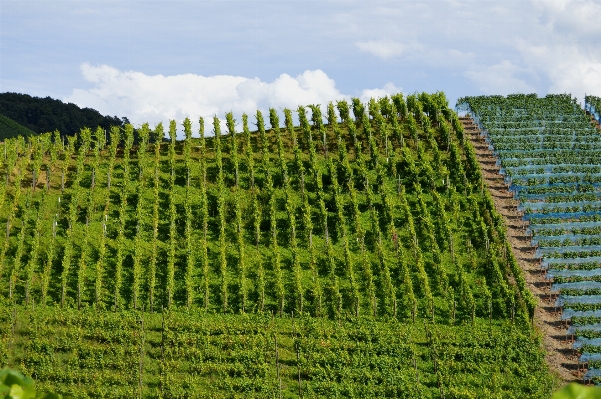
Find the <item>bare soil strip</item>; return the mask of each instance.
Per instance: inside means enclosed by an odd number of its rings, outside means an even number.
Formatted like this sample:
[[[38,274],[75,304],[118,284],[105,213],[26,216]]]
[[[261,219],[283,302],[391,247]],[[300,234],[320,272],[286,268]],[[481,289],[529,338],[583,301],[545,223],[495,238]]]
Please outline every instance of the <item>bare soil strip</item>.
[[[535,312],[535,325],[542,335],[544,348],[546,352],[546,360],[551,370],[555,373],[564,381],[580,381],[584,372],[578,370],[577,356],[571,348],[571,342],[566,339],[566,328],[560,320],[560,314],[556,312],[551,299],[549,286],[540,270],[538,259],[534,257],[535,248],[530,245],[530,237],[524,234],[529,222],[522,221],[521,213],[516,210],[519,202],[513,199],[513,194],[509,192],[503,176],[498,173],[499,167],[495,166],[496,160],[483,138],[479,137],[480,131],[470,118],[461,118],[466,136],[471,142],[476,152],[485,183],[493,198],[497,211],[504,217],[507,228],[507,234],[514,254],[524,272],[525,277],[529,290],[540,300]]]

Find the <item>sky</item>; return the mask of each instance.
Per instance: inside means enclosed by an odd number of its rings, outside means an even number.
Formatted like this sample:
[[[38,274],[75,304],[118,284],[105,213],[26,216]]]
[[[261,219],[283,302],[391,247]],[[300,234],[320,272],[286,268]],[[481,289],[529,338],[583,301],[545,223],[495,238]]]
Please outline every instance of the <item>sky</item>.
[[[253,115],[257,109],[281,109],[358,97],[364,100],[389,94],[444,91],[453,107],[457,99],[467,95],[525,93],[571,93],[581,101],[585,93],[601,95],[601,22],[601,1],[483,1],[291,1],[62,1],[0,0],[0,92],[18,92],[43,97],[48,96],[99,110],[102,114],[129,118],[136,125],[189,117],[194,121],[232,111],[239,121],[242,111]]]

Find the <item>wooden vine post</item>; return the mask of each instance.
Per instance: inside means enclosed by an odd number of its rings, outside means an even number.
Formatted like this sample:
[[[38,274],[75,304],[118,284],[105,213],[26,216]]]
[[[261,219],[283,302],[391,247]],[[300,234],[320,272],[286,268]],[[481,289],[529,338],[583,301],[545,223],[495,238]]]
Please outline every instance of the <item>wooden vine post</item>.
[[[297,363],[298,383],[298,388],[299,398],[303,399],[302,398],[302,382],[301,377],[300,358],[300,354],[299,345],[297,337],[294,319],[294,312],[293,310],[291,314],[292,316],[292,322],[293,332],[294,342],[297,359]]]
[[[277,340],[277,333],[274,332],[275,353],[276,370],[278,382],[278,395],[279,399],[283,398],[282,397],[282,391],[281,393],[282,388],[280,371],[279,362],[279,354]]]
[[[140,342],[139,365],[139,393],[138,397],[142,399],[143,383],[143,370],[144,348],[145,340],[144,325],[144,321],[143,316],[141,316],[140,323]]]

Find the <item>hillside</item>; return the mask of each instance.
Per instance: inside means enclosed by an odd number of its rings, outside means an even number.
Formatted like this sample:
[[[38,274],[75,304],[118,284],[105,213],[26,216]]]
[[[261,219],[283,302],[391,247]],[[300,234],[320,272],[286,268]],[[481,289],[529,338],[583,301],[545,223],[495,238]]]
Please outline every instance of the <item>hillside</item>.
[[[236,132],[232,114],[227,114],[227,133],[221,132],[219,120],[212,121],[214,137],[205,137],[205,121],[201,120],[200,138],[192,138],[189,121],[184,121],[185,141],[175,141],[176,121],[166,129],[174,141],[148,144],[150,134],[162,134],[163,126],[139,128],[140,145],[134,146],[133,127],[113,128],[109,145],[103,130],[83,130],[64,145],[47,134],[32,138],[31,147],[21,138],[4,143],[7,153],[0,170],[9,178],[0,180],[0,223],[7,223],[0,250],[0,361],[32,375],[42,387],[80,397],[423,397],[514,397],[547,398],[554,386],[537,335],[531,325],[535,303],[506,239],[506,229],[483,183],[476,155],[443,93],[425,94],[331,104],[323,117],[319,107],[298,107],[299,126],[294,126],[291,110],[254,115],[257,131],[249,131],[249,118],[242,116],[242,132]]]
[[[20,135],[26,137],[31,135],[35,135],[36,133],[29,129],[6,117],[0,114],[0,141],[4,140],[4,139],[16,137]]]
[[[597,383],[601,382],[601,342],[600,338],[601,306],[601,199],[601,137],[595,123],[570,95],[548,95],[541,99],[534,95],[526,95],[467,97],[459,100],[459,106],[473,115],[485,139],[501,167],[499,171],[519,204],[518,208],[522,214],[529,249],[535,250],[533,262],[527,266],[537,278],[539,295],[547,299],[553,312],[543,315],[548,321],[546,331],[548,338],[563,342],[551,344],[557,348],[571,347],[580,356],[564,358],[560,366],[571,372],[584,367],[587,373],[575,373],[580,378]],[[587,96],[585,107],[598,119],[599,98]],[[573,341],[566,345],[563,337],[571,337]]]
[[[95,128],[99,126],[106,130],[113,126],[123,127],[128,119],[115,116],[104,116],[94,109],[88,108],[81,108],[71,103],[64,103],[58,99],[35,97],[26,94],[12,93],[0,93],[0,114],[5,116],[36,133],[52,132],[56,130],[60,131],[62,135],[72,136],[85,127]]]

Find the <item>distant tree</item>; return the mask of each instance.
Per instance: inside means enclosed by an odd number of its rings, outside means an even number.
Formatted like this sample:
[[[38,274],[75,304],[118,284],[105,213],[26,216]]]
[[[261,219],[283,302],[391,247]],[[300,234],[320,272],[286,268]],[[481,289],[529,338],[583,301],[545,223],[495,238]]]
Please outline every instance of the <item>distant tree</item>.
[[[71,103],[65,103],[60,100],[47,97],[43,98],[17,93],[0,93],[0,114],[9,118],[28,129],[36,133],[42,133],[57,130],[64,136],[72,136],[85,127],[93,128],[100,127],[109,131],[112,125],[122,127],[130,123],[127,117],[104,116],[94,109],[88,108],[83,108]]]

